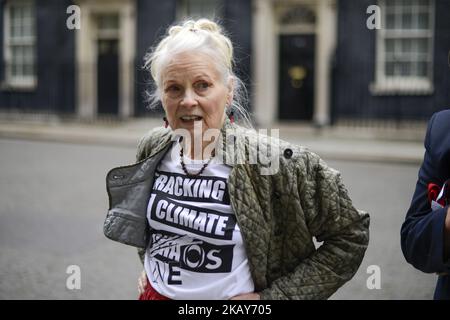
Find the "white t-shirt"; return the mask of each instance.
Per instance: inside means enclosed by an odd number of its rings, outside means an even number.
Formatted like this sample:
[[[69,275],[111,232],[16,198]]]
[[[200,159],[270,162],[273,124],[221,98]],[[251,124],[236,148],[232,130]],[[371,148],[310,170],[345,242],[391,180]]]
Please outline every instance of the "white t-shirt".
[[[254,284],[251,276],[240,230],[230,204],[227,181],[231,168],[213,158],[201,175],[193,178],[186,176],[181,167],[179,153],[181,144],[175,143],[163,159],[156,170],[154,183],[147,210],[147,217],[152,230],[150,244],[146,251],[144,264],[148,279],[157,292],[172,299],[228,299],[239,294],[254,292]],[[198,172],[207,160],[190,160],[185,156],[184,161],[189,174]]]

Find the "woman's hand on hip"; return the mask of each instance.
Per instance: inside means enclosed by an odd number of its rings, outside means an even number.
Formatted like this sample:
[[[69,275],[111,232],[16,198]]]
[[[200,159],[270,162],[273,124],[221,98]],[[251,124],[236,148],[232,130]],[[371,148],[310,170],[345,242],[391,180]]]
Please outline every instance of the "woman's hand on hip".
[[[138,279],[138,290],[139,294],[145,293],[143,292],[145,291],[147,284],[147,278],[145,270],[144,269]]]

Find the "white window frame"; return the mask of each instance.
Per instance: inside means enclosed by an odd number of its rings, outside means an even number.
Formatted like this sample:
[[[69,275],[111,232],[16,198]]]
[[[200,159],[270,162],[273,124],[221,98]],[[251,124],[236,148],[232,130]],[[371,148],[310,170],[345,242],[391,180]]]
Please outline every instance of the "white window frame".
[[[370,84],[369,88],[372,94],[377,95],[388,95],[392,94],[411,95],[423,95],[434,93],[433,80],[434,32],[435,26],[435,0],[430,0],[429,11],[429,25],[427,30],[414,29],[408,30],[403,29],[391,30],[385,30],[386,18],[385,1],[393,1],[391,0],[379,0],[379,4],[381,11],[381,29],[377,30],[376,37],[376,50],[375,73],[375,82]],[[420,38],[428,38],[429,42],[428,55],[428,59],[427,76],[423,77],[405,76],[386,76],[385,71],[385,38],[392,38],[390,39],[398,38],[402,39],[409,38]],[[413,12],[417,12],[417,6],[413,6]]]
[[[24,90],[35,89],[37,85],[36,64],[37,59],[36,54],[36,25],[35,4],[33,0],[16,0],[12,1],[10,0],[5,3],[4,10],[4,41],[3,45],[4,63],[4,79],[2,85],[3,88]],[[12,27],[10,17],[11,5],[28,5],[32,7],[32,12],[33,16],[32,21],[34,25],[32,29],[34,33],[27,39],[22,39],[24,45],[31,45],[33,49],[33,74],[28,76],[14,76],[12,73],[12,41],[10,36]]]
[[[187,18],[199,18],[198,16],[190,14],[189,12],[188,5],[189,0],[178,0],[177,3],[177,20],[183,20]],[[223,8],[220,8],[219,11],[215,11],[212,15],[208,15],[204,16],[203,17],[215,20],[220,20],[222,15],[223,15],[223,11],[222,13]],[[224,2],[225,1],[211,0],[199,0],[206,2],[211,1],[218,2],[218,4],[223,4]]]

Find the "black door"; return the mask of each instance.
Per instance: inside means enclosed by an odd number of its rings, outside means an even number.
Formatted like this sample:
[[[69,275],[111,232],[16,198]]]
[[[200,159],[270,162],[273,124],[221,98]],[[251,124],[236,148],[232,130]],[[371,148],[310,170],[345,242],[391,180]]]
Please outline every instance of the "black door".
[[[97,77],[97,98],[98,114],[118,115],[118,83],[119,79],[118,74],[119,61],[118,56],[118,39],[102,39],[98,41]]]
[[[279,66],[279,117],[283,120],[312,120],[314,104],[314,59],[315,35],[281,35],[279,41],[279,55],[280,61]]]

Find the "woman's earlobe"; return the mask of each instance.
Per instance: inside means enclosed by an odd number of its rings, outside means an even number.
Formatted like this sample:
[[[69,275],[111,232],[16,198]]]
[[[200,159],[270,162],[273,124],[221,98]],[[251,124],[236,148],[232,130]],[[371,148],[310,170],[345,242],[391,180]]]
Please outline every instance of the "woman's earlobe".
[[[233,94],[231,93],[227,95],[227,107],[231,107],[233,100]]]

